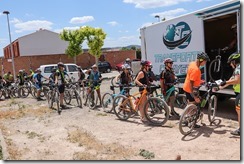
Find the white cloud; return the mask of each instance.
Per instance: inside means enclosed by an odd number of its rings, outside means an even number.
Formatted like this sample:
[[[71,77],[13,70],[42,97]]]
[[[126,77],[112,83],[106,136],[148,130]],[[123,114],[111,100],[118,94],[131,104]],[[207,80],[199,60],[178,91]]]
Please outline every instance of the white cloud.
[[[44,20],[31,20],[33,21],[21,22],[21,21],[14,24],[15,29],[16,28],[15,32],[18,33],[24,32],[26,31],[30,31],[39,30],[40,28],[44,29],[48,29],[49,30],[53,28],[51,27],[53,24],[52,22]]]
[[[17,24],[17,23],[21,23],[22,21],[16,18],[12,18],[14,19],[10,21],[10,23]]]
[[[206,1],[206,2],[211,1],[213,0],[197,0],[196,2],[198,3]]]
[[[176,5],[182,2],[186,2],[191,1],[193,0],[123,0],[124,4],[125,3],[135,4],[135,7],[138,8],[146,9],[149,8],[156,8],[169,6]]]
[[[4,39],[0,38],[0,44],[4,44],[7,43],[8,39]]]
[[[73,24],[81,24],[93,21],[95,20],[93,16],[84,16],[82,17],[75,17],[70,20],[70,23]]]
[[[161,19],[166,18],[166,20],[171,19],[182,14],[187,12],[188,11],[182,8],[178,8],[174,10],[165,11],[165,12],[156,13],[152,13],[151,16],[153,16],[153,17],[157,15],[159,15]]]
[[[106,23],[112,26],[117,26],[118,24],[119,23],[115,21],[111,21],[111,22]]]

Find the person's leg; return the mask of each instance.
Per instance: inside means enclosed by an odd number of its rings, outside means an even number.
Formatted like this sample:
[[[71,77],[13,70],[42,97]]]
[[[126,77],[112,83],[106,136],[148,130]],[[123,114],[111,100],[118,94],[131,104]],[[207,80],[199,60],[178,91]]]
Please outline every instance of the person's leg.
[[[146,121],[145,117],[144,108],[143,110],[146,100],[147,102],[147,97],[144,95],[142,95],[139,106],[138,106],[141,118],[142,121]]]
[[[102,101],[101,97],[100,88],[96,90],[97,92],[100,103],[100,105],[102,105]]]
[[[240,136],[240,125],[241,127],[240,122],[240,93],[237,93],[237,96],[235,102],[235,107],[238,117],[239,128],[236,130],[231,132],[232,135],[235,135]]]

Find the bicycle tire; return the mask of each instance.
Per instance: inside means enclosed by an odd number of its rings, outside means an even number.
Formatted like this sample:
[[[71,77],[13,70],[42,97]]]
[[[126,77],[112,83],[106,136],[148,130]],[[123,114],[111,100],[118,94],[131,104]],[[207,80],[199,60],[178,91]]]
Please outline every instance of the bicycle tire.
[[[51,110],[53,107],[53,98],[52,95],[53,97],[52,92],[54,91],[49,91],[47,95],[48,106]]]
[[[219,61],[220,60],[216,59],[214,60],[210,63],[208,73],[209,73],[209,77],[211,81],[215,81],[223,78],[223,67],[220,63],[220,71],[219,72],[215,72],[214,69],[215,62],[217,65]]]
[[[121,120],[125,121],[129,119],[131,115],[131,108],[130,104],[128,100],[129,100],[129,98],[123,95],[119,95],[117,96],[116,96],[113,102],[113,109],[116,116]],[[121,104],[124,103],[125,103],[125,105],[122,109]]]
[[[193,131],[195,124],[196,126],[197,118],[195,118],[196,113],[197,115],[198,110],[196,105],[194,104],[188,104],[181,116],[179,123],[179,130],[181,134],[185,136],[189,134]]]
[[[71,100],[72,98],[69,90],[65,90],[64,93],[64,100],[66,104],[70,104],[71,102]]]
[[[168,121],[169,117],[169,108],[166,102],[163,100],[157,97],[149,97],[145,103],[143,108],[145,115],[146,119],[153,125],[157,126],[161,126],[165,124]]]
[[[82,108],[82,100],[78,92],[76,91],[74,92],[77,104],[77,107]]]
[[[116,77],[112,77],[111,80],[111,85],[115,87],[118,87],[120,85],[116,84]]]
[[[55,100],[57,107],[57,111],[59,115],[61,114],[62,110],[60,106],[59,100],[60,102],[59,98],[59,94],[56,90],[55,95]]]
[[[187,106],[188,102],[185,94],[176,94],[175,101],[175,106],[181,109],[183,109]]]
[[[29,96],[29,91],[27,87],[23,86],[19,88],[19,91],[18,91],[21,98],[25,98]]]
[[[211,124],[214,120],[216,115],[217,105],[217,97],[214,95],[212,95],[209,100],[208,113],[208,119]]]
[[[113,104],[114,96],[113,98],[112,94],[108,93],[105,93],[102,98],[102,105],[103,111],[107,113],[111,113],[113,110]]]
[[[88,105],[90,109],[94,110],[95,109],[97,105],[97,101],[98,97],[97,92],[93,90],[93,92],[92,90],[90,94],[89,92],[88,99]]]

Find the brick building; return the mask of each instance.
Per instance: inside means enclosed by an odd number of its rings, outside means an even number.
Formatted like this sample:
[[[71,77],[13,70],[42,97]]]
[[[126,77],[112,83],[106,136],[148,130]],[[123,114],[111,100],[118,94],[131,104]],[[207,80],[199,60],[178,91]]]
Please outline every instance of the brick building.
[[[53,32],[48,30],[44,30],[40,29],[40,30],[28,35],[19,38],[12,42],[15,67],[16,74],[20,69],[30,70],[30,68],[34,70],[41,65],[48,64],[54,64],[60,61],[64,63],[74,63],[74,59],[69,57],[65,54],[65,50],[68,46],[68,42],[61,40],[58,33]],[[111,66],[114,68],[116,64],[117,64],[123,61],[127,58],[131,58],[132,59],[136,58],[136,51],[132,50],[123,51],[119,50],[111,51],[113,50],[107,50],[102,53],[100,60],[104,60],[110,62]],[[13,72],[12,71],[12,66],[10,50],[10,44],[4,48],[4,56],[0,60],[2,66],[0,67],[1,73],[9,71]],[[79,55],[76,59],[76,64],[84,68],[88,68],[95,63],[95,58],[87,52]]]

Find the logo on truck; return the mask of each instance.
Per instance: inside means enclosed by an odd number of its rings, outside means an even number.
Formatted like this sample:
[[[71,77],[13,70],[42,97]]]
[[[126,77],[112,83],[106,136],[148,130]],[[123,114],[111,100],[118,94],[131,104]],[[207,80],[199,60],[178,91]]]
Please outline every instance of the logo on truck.
[[[190,44],[192,32],[189,25],[187,23],[183,22],[179,22],[177,25],[171,24],[167,26],[166,31],[163,37],[163,41],[165,45],[168,49],[172,50],[178,47],[180,49],[184,49]]]

